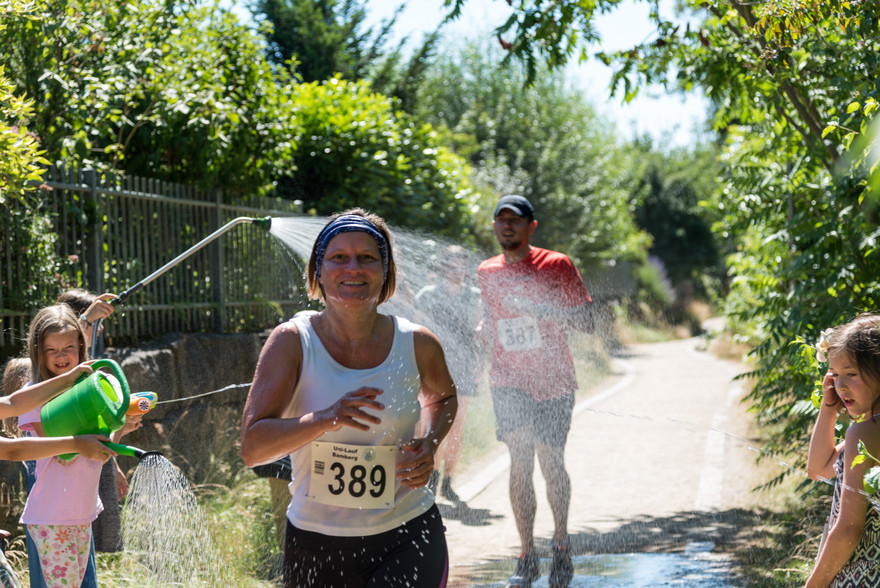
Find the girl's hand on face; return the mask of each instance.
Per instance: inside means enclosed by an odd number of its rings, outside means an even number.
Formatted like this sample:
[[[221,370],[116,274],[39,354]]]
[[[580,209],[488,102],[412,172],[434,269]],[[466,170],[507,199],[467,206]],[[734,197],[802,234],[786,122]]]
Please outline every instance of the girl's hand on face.
[[[842,401],[835,388],[832,372],[829,370],[824,377],[822,385],[823,396],[822,400],[825,405],[834,408],[838,408],[842,405]]]
[[[380,411],[384,410],[385,406],[377,401],[376,397],[383,393],[380,389],[368,387],[362,387],[345,395],[337,402],[322,412],[322,416],[329,422],[329,431],[337,431],[345,425],[363,431],[369,431],[372,424],[381,424],[381,419],[363,410],[365,407]]]

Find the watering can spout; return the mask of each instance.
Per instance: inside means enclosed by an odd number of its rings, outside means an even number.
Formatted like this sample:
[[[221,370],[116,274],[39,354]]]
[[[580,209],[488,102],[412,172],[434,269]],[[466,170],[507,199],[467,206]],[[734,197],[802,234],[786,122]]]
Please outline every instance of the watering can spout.
[[[162,455],[159,451],[146,451],[132,446],[111,442],[104,442],[105,445],[120,455],[125,455],[138,458],[139,460],[150,455]]]

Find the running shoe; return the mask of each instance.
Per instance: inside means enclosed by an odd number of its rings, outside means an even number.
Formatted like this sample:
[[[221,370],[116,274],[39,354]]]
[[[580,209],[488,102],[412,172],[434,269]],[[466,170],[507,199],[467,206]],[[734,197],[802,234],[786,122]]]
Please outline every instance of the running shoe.
[[[451,485],[451,477],[444,477],[441,484],[440,493],[443,497],[453,503],[453,505],[458,506],[465,504],[458,495],[452,490]]]
[[[533,582],[540,577],[539,561],[537,557],[534,553],[523,553],[518,559],[514,574],[508,579],[507,588],[530,588]]]
[[[563,588],[568,587],[573,577],[573,566],[569,546],[567,545],[553,545],[553,555],[549,577],[549,586],[552,588]]]

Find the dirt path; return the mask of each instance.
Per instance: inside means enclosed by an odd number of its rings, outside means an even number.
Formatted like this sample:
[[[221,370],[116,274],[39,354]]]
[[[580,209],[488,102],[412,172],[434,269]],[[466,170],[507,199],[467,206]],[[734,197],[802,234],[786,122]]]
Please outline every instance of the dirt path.
[[[686,340],[633,346],[613,362],[613,373],[577,404],[565,456],[573,487],[569,527],[573,554],[648,552],[683,552],[688,544],[707,542],[719,551],[755,518],[748,509],[758,500],[750,490],[761,482],[755,464],[754,444],[747,440],[750,420],[740,399],[746,393],[742,385],[731,380],[744,369],[741,365],[719,359],[698,349],[701,339]],[[474,565],[494,560],[510,560],[519,554],[519,541],[511,511],[507,490],[506,449],[502,449],[460,474],[456,482],[471,511],[463,513],[440,506],[446,520],[451,567],[451,586],[468,586],[474,583],[470,575]],[[547,552],[553,527],[542,477],[536,473],[536,489],[539,499],[535,535],[540,550]]]

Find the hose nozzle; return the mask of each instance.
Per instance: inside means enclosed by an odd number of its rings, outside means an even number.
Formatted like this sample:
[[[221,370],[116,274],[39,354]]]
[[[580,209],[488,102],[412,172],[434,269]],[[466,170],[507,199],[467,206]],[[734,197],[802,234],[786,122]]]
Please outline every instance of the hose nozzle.
[[[266,230],[270,230],[271,228],[272,218],[269,216],[261,218],[254,218],[253,223],[257,225]]]

